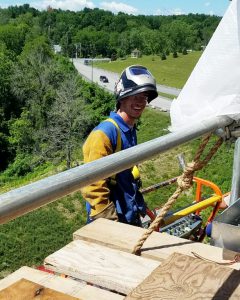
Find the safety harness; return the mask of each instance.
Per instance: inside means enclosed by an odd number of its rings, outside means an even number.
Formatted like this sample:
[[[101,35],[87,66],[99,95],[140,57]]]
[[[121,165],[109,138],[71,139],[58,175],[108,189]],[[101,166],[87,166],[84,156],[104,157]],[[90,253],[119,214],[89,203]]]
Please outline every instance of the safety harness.
[[[109,118],[104,121],[109,122],[110,122],[115,125],[116,128],[118,133],[117,135],[117,139],[116,148],[114,152],[115,153],[120,151],[121,149],[122,144],[121,141],[121,134],[120,129],[116,121],[111,118]],[[132,174],[138,186],[139,189],[142,185],[140,177],[140,173],[138,168],[136,165],[132,167]],[[109,178],[109,184],[113,186],[116,185],[116,173]]]

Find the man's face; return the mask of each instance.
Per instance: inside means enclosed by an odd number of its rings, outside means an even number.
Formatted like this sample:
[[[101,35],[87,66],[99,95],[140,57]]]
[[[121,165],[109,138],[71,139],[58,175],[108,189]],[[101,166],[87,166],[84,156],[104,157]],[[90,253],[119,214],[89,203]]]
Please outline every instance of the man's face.
[[[132,96],[130,96],[122,100],[120,108],[120,110],[125,112],[130,118],[138,119],[141,115],[143,111],[146,106],[148,98],[145,92]]]

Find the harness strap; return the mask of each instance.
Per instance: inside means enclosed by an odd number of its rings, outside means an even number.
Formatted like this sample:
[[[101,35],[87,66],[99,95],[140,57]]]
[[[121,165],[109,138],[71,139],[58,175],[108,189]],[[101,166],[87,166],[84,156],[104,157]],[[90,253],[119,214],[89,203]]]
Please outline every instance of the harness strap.
[[[119,152],[121,149],[121,136],[120,129],[116,121],[111,118],[109,118],[104,121],[106,122],[110,122],[115,125],[115,128],[116,126],[118,132],[117,141],[116,148],[114,153]]]
[[[115,125],[116,128],[118,133],[117,137],[117,141],[116,148],[114,152],[115,153],[120,151],[121,149],[121,134],[120,129],[116,121],[111,118],[109,118],[104,121],[106,122],[110,122]],[[116,185],[116,174],[115,174],[110,177],[109,178],[109,184],[112,186]]]
[[[116,148],[114,153],[118,152],[120,151],[122,146],[121,139],[121,134],[120,129],[117,123],[114,119],[110,118],[109,118],[104,121],[106,122],[110,122],[116,126],[118,132]],[[140,188],[142,184],[141,183],[140,177],[139,170],[137,166],[134,166],[132,169],[132,173],[135,180],[138,185],[139,189]],[[110,184],[112,185],[116,185],[116,174],[110,177]]]

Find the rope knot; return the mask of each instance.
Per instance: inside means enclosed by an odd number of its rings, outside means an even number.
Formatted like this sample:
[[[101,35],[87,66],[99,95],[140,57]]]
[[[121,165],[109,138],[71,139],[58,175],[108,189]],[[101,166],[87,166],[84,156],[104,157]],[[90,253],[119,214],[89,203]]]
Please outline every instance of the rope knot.
[[[193,162],[187,164],[182,175],[178,177],[177,182],[178,185],[182,191],[185,190],[189,189],[192,185],[193,181],[194,170],[195,171],[197,164],[194,160]]]
[[[183,190],[189,189],[192,185],[194,172],[203,168],[208,162],[215,153],[222,143],[224,139],[220,138],[211,149],[206,157],[200,162],[200,157],[205,147],[209,140],[211,133],[209,135],[205,137],[200,145],[193,162],[187,164],[186,168],[184,170],[183,175],[179,176],[177,181],[178,185],[177,189],[164,205],[159,213],[156,217],[154,221],[152,222],[147,230],[138,241],[133,250],[132,253],[139,255],[141,254],[141,249],[145,241],[152,232],[158,228],[162,221],[164,217],[168,211],[177,199]]]

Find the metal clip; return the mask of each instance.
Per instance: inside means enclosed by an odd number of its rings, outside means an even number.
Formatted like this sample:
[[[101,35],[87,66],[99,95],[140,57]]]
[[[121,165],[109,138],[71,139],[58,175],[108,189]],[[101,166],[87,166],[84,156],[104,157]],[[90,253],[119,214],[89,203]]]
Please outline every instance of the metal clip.
[[[216,135],[217,135],[223,138],[226,143],[226,141],[231,142],[235,142],[238,137],[239,139],[240,135],[240,121],[233,121],[230,125],[226,126],[223,130],[223,128],[218,129],[215,131]]]

